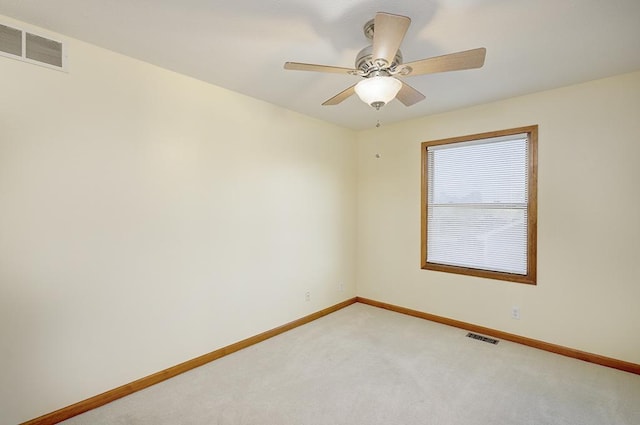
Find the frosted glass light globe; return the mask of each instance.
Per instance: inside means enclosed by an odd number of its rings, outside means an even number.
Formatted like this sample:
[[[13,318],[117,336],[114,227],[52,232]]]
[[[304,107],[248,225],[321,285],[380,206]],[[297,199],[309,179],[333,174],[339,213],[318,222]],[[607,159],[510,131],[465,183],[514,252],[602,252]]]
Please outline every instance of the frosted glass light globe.
[[[361,100],[377,109],[395,98],[402,86],[402,82],[393,77],[387,76],[374,76],[360,81],[354,88],[356,93]]]

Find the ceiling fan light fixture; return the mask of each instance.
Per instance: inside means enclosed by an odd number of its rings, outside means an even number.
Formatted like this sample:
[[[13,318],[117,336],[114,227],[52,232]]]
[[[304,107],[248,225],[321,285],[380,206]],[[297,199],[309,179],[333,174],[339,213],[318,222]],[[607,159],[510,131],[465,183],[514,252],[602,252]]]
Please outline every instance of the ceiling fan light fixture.
[[[402,82],[394,77],[386,76],[374,76],[360,81],[354,88],[356,93],[361,100],[371,106],[377,109],[394,99],[402,87]]]
[[[409,17],[382,12],[377,12],[373,20],[368,21],[364,28],[365,37],[373,41],[371,45],[364,48],[357,54],[354,68],[350,68],[294,62],[286,62],[284,68],[289,70],[310,71],[345,74],[364,77],[359,83],[351,86],[322,103],[322,105],[337,105],[355,94],[363,101],[377,110],[396,97],[404,106],[411,106],[425,99],[424,95],[409,85],[395,78],[395,76],[408,77],[435,73],[479,68],[483,66],[486,54],[486,48],[478,48],[404,63],[400,49],[401,44],[407,32],[411,21]]]

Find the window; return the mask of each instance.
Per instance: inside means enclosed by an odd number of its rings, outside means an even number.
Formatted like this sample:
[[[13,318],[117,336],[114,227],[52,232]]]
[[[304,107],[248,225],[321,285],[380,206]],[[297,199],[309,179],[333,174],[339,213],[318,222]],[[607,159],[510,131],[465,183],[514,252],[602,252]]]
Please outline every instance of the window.
[[[425,269],[477,276],[536,285],[537,176],[537,125],[494,132],[426,142],[422,143],[422,210],[421,267]]]

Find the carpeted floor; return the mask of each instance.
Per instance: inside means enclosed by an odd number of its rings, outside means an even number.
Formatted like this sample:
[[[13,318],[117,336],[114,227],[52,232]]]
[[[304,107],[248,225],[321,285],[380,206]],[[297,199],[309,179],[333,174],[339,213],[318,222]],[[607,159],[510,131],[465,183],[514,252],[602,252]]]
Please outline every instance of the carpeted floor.
[[[572,359],[504,341],[496,345],[466,338],[466,331],[360,304],[355,304],[328,316],[97,409],[63,422],[67,425],[124,424],[133,425],[211,425],[215,424],[278,425],[383,425],[500,425],[504,424],[533,425],[640,425],[640,376]]]

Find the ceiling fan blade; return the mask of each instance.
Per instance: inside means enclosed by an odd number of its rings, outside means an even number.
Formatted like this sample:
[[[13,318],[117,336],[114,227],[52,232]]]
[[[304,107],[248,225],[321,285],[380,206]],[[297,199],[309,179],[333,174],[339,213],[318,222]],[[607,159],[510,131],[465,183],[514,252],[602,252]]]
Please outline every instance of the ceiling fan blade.
[[[353,85],[339,93],[321,104],[324,106],[332,105],[336,105],[347,99],[349,97],[355,94],[355,85]]]
[[[291,70],[308,71],[323,72],[334,73],[349,74],[353,74],[357,73],[357,70],[349,68],[330,66],[303,63],[291,62],[286,62],[284,65],[284,69]]]
[[[479,48],[470,50],[434,57],[403,64],[398,67],[400,71],[401,75],[405,75],[410,76],[458,70],[472,69],[482,67],[484,63],[486,52],[486,48]],[[410,68],[409,72],[404,71]]]
[[[411,21],[408,17],[380,12],[376,14],[374,22],[373,49],[373,60],[382,59],[389,65],[392,63],[394,58],[407,31]]]
[[[402,82],[402,86],[400,90],[396,96],[397,99],[406,106],[411,106],[425,99],[425,96],[414,88],[410,86],[404,82]]]

